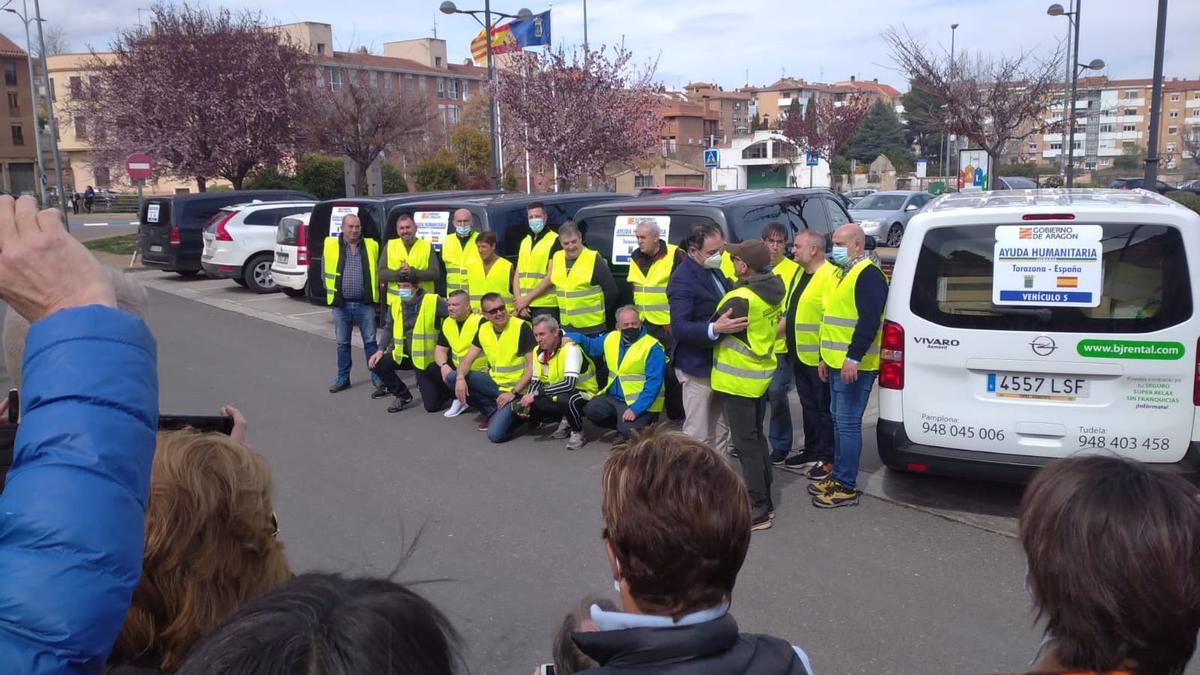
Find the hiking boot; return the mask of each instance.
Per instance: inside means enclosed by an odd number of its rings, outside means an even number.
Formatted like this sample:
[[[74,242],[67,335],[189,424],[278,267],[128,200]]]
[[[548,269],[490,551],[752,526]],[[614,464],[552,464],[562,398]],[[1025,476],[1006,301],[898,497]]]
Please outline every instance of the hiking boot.
[[[568,420],[564,418],[559,423],[555,431],[551,434],[551,438],[556,439],[567,439],[571,432]]]
[[[802,451],[788,458],[784,463],[785,468],[802,471],[808,468],[812,465],[818,462],[818,460],[814,453],[809,451]]]
[[[807,490],[810,495],[816,496],[822,494],[838,484],[836,480],[830,477],[813,483],[807,486]]]
[[[861,493],[855,489],[846,487],[837,481],[834,481],[832,487],[820,494],[814,496],[812,500],[813,506],[825,509],[829,509],[847,506],[859,505],[859,497]]]
[[[829,478],[832,474],[833,470],[833,465],[829,462],[818,462],[811,467],[805,474],[808,479],[814,481],[822,481]]]
[[[392,404],[388,407],[387,411],[390,413],[395,413],[402,410],[413,401],[413,397],[411,393],[407,393],[395,396]]]
[[[773,450],[770,455],[770,461],[772,465],[777,466],[784,465],[786,459],[789,453],[785,450]]]
[[[566,449],[572,451],[581,449],[584,443],[583,433],[579,431],[569,431],[569,438],[566,444]]]
[[[773,519],[770,512],[766,510],[752,512],[751,531],[757,531],[771,528],[773,524]]]
[[[373,400],[384,398],[390,394],[386,386],[382,384],[378,384],[373,391],[369,397]]]
[[[451,404],[450,408],[443,413],[444,417],[449,418],[457,417],[458,416],[467,409],[467,405],[456,399],[454,399]]]

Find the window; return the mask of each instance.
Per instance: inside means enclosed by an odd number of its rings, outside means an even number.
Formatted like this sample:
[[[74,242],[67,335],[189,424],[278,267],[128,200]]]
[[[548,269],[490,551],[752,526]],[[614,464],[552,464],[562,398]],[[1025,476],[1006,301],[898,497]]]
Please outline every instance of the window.
[[[743,159],[767,159],[767,141],[762,141],[751,145],[743,150],[742,155]]]
[[[1192,117],[1200,117],[1200,108],[1199,108],[1192,110]]]
[[[327,67],[327,81],[328,79],[330,89],[335,91],[340,90],[342,83],[342,72],[340,68]]]
[[[14,86],[18,84],[17,77],[17,70],[15,62],[6,62],[4,66],[4,70],[5,84],[8,85]],[[74,80],[78,80],[78,78],[71,78]]]
[[[16,112],[19,107],[18,95],[11,91],[8,95],[8,103],[9,107],[12,112]]]
[[[1122,132],[1137,132],[1137,127],[1133,124],[1127,124],[1122,126]]]
[[[1016,313],[999,311],[991,302],[995,232],[991,227],[959,226],[931,229],[926,233],[916,265],[910,301],[911,310],[922,318],[947,327],[1007,331],[1102,333],[1146,333],[1174,326],[1192,317],[1191,285],[1183,238],[1176,227],[1135,224],[1103,224],[1103,283],[1099,307],[1045,308],[1045,312]]]
[[[1123,114],[1127,116],[1132,116],[1137,115],[1137,110],[1134,108],[1125,108]]]
[[[13,145],[24,145],[23,130],[22,125],[18,124],[13,124],[11,127],[11,136]]]
[[[1103,133],[1108,132],[1114,132],[1114,125],[1110,123],[1105,124],[1101,124],[1099,130],[1099,131]]]
[[[445,98],[446,96],[445,78],[441,77],[436,77],[437,94],[437,98]]]
[[[454,79],[448,79],[448,98],[458,100],[458,80]]]
[[[1126,90],[1124,93],[1124,98],[1129,99],[1133,99],[1138,97],[1138,90]]]
[[[639,188],[654,187],[654,180],[653,176],[639,175],[634,175],[634,187]]]
[[[1171,126],[1167,128],[1167,134],[1170,135],[1176,135],[1178,132],[1178,127],[1172,126]]]
[[[851,222],[851,220],[842,204],[836,200],[826,200],[826,204],[830,219],[831,228],[834,230],[842,225]]]
[[[419,76],[418,81],[419,88],[422,92],[427,90],[427,81],[426,83],[427,78],[424,76]]]
[[[81,95],[82,89],[82,78],[77,76],[73,76],[69,78],[69,91],[72,97],[77,97]]]
[[[409,73],[404,73],[405,90],[410,92],[414,91],[414,84],[413,75]]]
[[[461,80],[462,96],[462,100],[468,100],[469,90],[469,80]]]
[[[368,72],[368,83],[371,88],[378,88],[379,84],[378,81],[379,73],[373,70]]]
[[[49,81],[50,85],[50,96],[52,101],[56,101],[57,99],[55,91],[54,79],[50,77]]]
[[[1165,147],[1168,152],[1174,152],[1176,149],[1176,144],[1172,142],[1171,143],[1167,143]]]
[[[77,116],[73,118],[74,128],[76,138],[82,140],[87,140],[86,119],[82,116]]]
[[[438,56],[435,56],[435,67],[441,68],[442,66],[442,57]]]
[[[386,91],[391,91],[393,88],[393,80],[395,76],[393,73],[381,73],[383,80],[383,86]]]
[[[259,225],[275,227],[281,218],[302,213],[306,213],[312,210],[312,206],[294,207],[256,209],[245,216],[244,223],[248,225]]]
[[[1036,152],[1038,147],[1036,142],[1029,142],[1027,145],[1027,151],[1031,153]]]
[[[1170,97],[1170,101],[1173,102],[1179,102],[1180,100],[1180,95],[1178,94],[1172,94]]]
[[[785,224],[789,222],[788,214],[785,210],[783,204],[772,203],[759,206],[746,207],[729,214],[727,218],[730,231],[729,242],[737,242],[761,239],[762,228],[769,222],[778,221]],[[800,204],[790,204],[788,209],[795,209]],[[799,221],[801,215],[795,215]],[[672,222],[672,232],[675,224]]]
[[[450,124],[458,124],[460,120],[460,108],[457,106],[447,106],[447,119]]]
[[[1171,110],[1167,115],[1171,118],[1178,118],[1179,116],[1179,111],[1177,110]]]
[[[109,187],[111,184],[110,172],[108,167],[94,167],[93,172],[97,187]]]
[[[1061,150],[1063,146],[1063,143],[1059,142],[1052,142],[1049,146],[1051,150]]]

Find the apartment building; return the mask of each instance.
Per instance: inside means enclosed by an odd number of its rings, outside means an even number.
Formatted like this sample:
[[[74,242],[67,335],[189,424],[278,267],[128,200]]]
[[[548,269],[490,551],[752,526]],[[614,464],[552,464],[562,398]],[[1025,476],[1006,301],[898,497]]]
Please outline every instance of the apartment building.
[[[0,189],[12,194],[34,193],[36,184],[36,164],[35,135],[38,131],[31,99],[28,64],[28,54],[7,37],[0,35],[0,66],[3,70],[3,89],[6,94],[8,130],[0,130]]]
[[[710,140],[717,141],[721,138],[719,113],[703,103],[689,100],[686,94],[679,92],[664,92],[662,96],[662,102],[658,108],[665,121],[661,135],[662,141],[661,154],[663,158],[675,160],[695,166],[703,166],[703,150],[709,146]]]
[[[726,91],[718,85],[707,83],[690,83],[683,89],[689,101],[702,104],[708,112],[717,114],[716,140],[720,145],[727,145],[734,137],[748,135],[750,131],[750,111],[752,94],[742,91]]]
[[[903,113],[901,102],[902,92],[889,85],[879,82],[877,78],[866,81],[851,75],[850,79],[832,84],[810,83],[802,79],[784,78],[766,87],[751,87],[740,90],[751,95],[754,111],[759,115],[763,128],[777,128],[781,115],[786,113],[794,100],[798,101],[802,110],[806,110],[809,102],[829,98],[837,105],[854,96],[865,97],[872,106],[875,101],[881,100],[894,108],[899,115]]]

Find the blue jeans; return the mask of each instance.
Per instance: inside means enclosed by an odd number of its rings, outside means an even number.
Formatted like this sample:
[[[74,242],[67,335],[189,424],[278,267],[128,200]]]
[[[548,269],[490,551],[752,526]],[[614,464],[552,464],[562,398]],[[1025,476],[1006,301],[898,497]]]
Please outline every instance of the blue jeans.
[[[783,453],[791,452],[793,440],[793,431],[788,396],[792,378],[791,364],[786,354],[777,354],[777,366],[772,376],[767,392],[770,408],[770,416],[768,430],[768,438],[771,450]]]
[[[351,352],[351,343],[353,328],[357,326],[362,340],[365,355],[368,360],[377,350],[375,309],[373,305],[359,302],[346,302],[341,306],[332,307],[335,324],[335,336],[337,348],[337,373],[336,384],[348,383],[352,365]],[[371,373],[372,382],[378,385],[382,382],[377,375]]]
[[[509,440],[515,427],[527,420],[514,414],[511,402],[500,409],[496,404],[496,400],[502,392],[489,374],[472,371],[466,377],[468,388],[467,403],[486,416],[491,416],[487,434],[490,442],[499,443]],[[452,392],[457,382],[457,372],[451,372],[444,380]]]
[[[847,384],[842,381],[839,370],[832,368],[828,369],[831,400],[831,412],[834,428],[834,464],[833,477],[847,488],[855,489],[862,447],[862,427],[863,417],[877,372],[859,371],[856,382]]]

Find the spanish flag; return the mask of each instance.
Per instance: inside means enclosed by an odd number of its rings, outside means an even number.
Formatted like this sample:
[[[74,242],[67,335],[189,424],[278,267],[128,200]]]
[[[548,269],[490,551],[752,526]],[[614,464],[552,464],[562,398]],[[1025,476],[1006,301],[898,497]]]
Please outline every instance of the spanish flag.
[[[1057,276],[1057,288],[1078,288],[1078,277],[1074,276]]]
[[[522,49],[517,43],[510,29],[510,25],[506,24],[492,27],[491,42],[493,55],[519,51]],[[472,56],[477,65],[486,65],[487,47],[485,40],[485,31],[481,29],[471,43]]]

